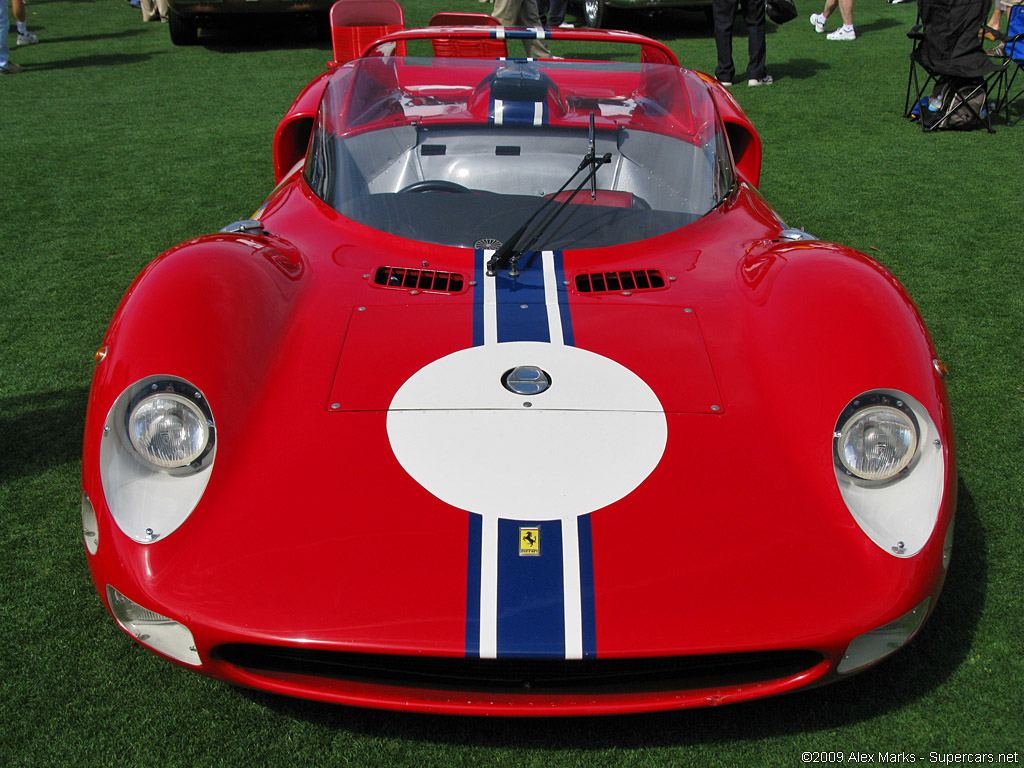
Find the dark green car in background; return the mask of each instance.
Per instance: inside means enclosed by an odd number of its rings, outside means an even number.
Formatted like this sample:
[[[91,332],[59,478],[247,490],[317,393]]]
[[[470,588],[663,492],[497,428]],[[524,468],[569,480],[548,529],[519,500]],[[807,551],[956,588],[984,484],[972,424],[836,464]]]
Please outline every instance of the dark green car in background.
[[[587,27],[598,28],[620,27],[629,23],[625,14],[617,13],[618,9],[651,10],[673,8],[692,8],[702,10],[709,21],[711,17],[711,0],[584,0],[576,5],[581,6]],[[610,18],[614,20],[614,24],[610,23]]]

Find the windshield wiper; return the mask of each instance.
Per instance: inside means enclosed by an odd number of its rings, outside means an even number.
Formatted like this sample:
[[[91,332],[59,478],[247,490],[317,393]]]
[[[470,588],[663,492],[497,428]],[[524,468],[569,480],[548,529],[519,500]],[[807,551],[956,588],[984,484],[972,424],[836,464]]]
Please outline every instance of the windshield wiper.
[[[509,277],[515,277],[520,274],[516,266],[521,257],[531,249],[583,187],[590,181],[592,199],[596,199],[596,173],[600,166],[611,162],[611,153],[606,153],[600,157],[596,156],[594,121],[594,112],[590,113],[589,150],[575,171],[559,190],[549,197],[494,253],[486,266],[487,276],[494,276],[497,270],[509,269]],[[522,248],[515,247],[523,239],[527,230],[536,218],[548,208],[566,189],[581,172],[589,167],[590,171],[561,204],[556,208],[533,229]]]

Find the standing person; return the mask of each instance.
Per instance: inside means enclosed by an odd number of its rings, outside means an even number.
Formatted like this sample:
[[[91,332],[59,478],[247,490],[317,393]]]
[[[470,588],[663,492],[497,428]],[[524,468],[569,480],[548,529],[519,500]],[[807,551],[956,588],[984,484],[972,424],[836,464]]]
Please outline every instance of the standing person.
[[[22,72],[22,68],[18,65],[9,61],[9,49],[7,39],[9,25],[7,5],[7,0],[0,0],[0,75],[15,74]]]
[[[142,18],[143,22],[160,21],[167,23],[169,20],[169,11],[168,0],[141,0],[141,10]]]
[[[545,28],[573,28],[574,25],[565,21],[565,17],[567,9],[567,0],[537,0],[540,15]]]
[[[738,8],[742,8],[748,39],[748,56],[749,60],[746,74],[749,86],[771,85],[774,79],[766,71],[766,34],[765,0],[713,0],[712,5],[715,38],[718,60],[715,72],[715,78],[724,85],[731,86],[735,78],[735,70],[732,57],[732,40],[733,28]]]
[[[816,33],[823,33],[828,19],[838,6],[844,24],[826,36],[828,40],[839,41],[851,41],[857,39],[853,22],[853,0],[826,0],[823,10],[821,14],[812,14],[809,21],[814,27]]]
[[[12,0],[13,15],[15,20],[18,34],[17,39],[17,45],[25,45],[34,44],[39,42],[38,37],[34,34],[29,32],[26,23],[27,17],[25,5],[25,0]]]
[[[493,16],[498,19],[502,26],[542,28],[537,0],[495,0]],[[523,39],[523,43],[527,56],[533,58],[552,58],[552,54],[545,41],[537,39]]]

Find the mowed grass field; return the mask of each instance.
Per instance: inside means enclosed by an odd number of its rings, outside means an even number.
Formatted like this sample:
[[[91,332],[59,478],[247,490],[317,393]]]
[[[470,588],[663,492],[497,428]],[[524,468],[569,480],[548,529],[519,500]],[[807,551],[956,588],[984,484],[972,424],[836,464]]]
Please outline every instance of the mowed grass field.
[[[861,249],[890,268],[914,296],[946,364],[958,443],[960,495],[954,555],[943,598],[919,638],[890,660],[837,686],[746,705],[644,716],[531,722],[395,714],[321,705],[241,691],[176,668],[130,641],[108,616],[88,577],[79,518],[81,437],[94,352],[121,294],[148,260],[177,242],[251,215],[272,187],[271,142],[276,123],[298,91],[332,56],[311,29],[275,27],[209,35],[195,48],[174,48],[163,24],[144,24],[124,0],[29,0],[29,24],[42,43],[11,49],[24,74],[0,78],[0,706],[0,766],[281,766],[797,766],[806,751],[832,751],[849,763],[854,754],[905,753],[928,766],[954,753],[1009,754],[1024,749],[1024,611],[1024,480],[1024,237],[1021,163],[1024,123],[987,132],[925,134],[901,117],[908,67],[906,31],[914,21],[916,5],[857,0],[857,42],[829,43],[806,22],[820,4],[799,0],[800,19],[768,31],[768,55],[773,87],[732,89],[764,138],[763,192],[789,224]],[[617,20],[669,43],[686,66],[711,72],[716,61],[711,31],[700,12],[677,11],[650,20],[639,16]],[[404,1],[407,26],[422,25],[435,10],[480,11],[477,0]],[[739,71],[745,63],[745,39],[735,43]]]

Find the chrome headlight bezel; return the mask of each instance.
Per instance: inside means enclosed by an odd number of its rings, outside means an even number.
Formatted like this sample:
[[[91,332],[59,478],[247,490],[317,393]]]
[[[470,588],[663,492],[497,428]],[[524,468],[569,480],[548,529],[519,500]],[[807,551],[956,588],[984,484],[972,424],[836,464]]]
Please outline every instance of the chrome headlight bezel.
[[[124,434],[138,459],[158,471],[173,475],[195,474],[211,464],[216,443],[216,432],[212,411],[206,399],[198,389],[182,379],[168,378],[148,379],[135,385],[124,415]],[[137,428],[137,420],[142,410],[159,401],[174,404],[194,419],[203,433],[202,445],[189,451],[182,459],[162,459],[147,447]]]
[[[920,455],[921,430],[918,419],[906,399],[890,392],[876,391],[867,393],[851,401],[838,417],[833,435],[833,458],[837,471],[841,471],[855,483],[875,487],[897,481],[912,470]],[[886,419],[903,424],[909,437],[905,452],[891,467],[872,472],[857,466],[849,460],[849,440],[857,434],[857,428],[874,418]]]

